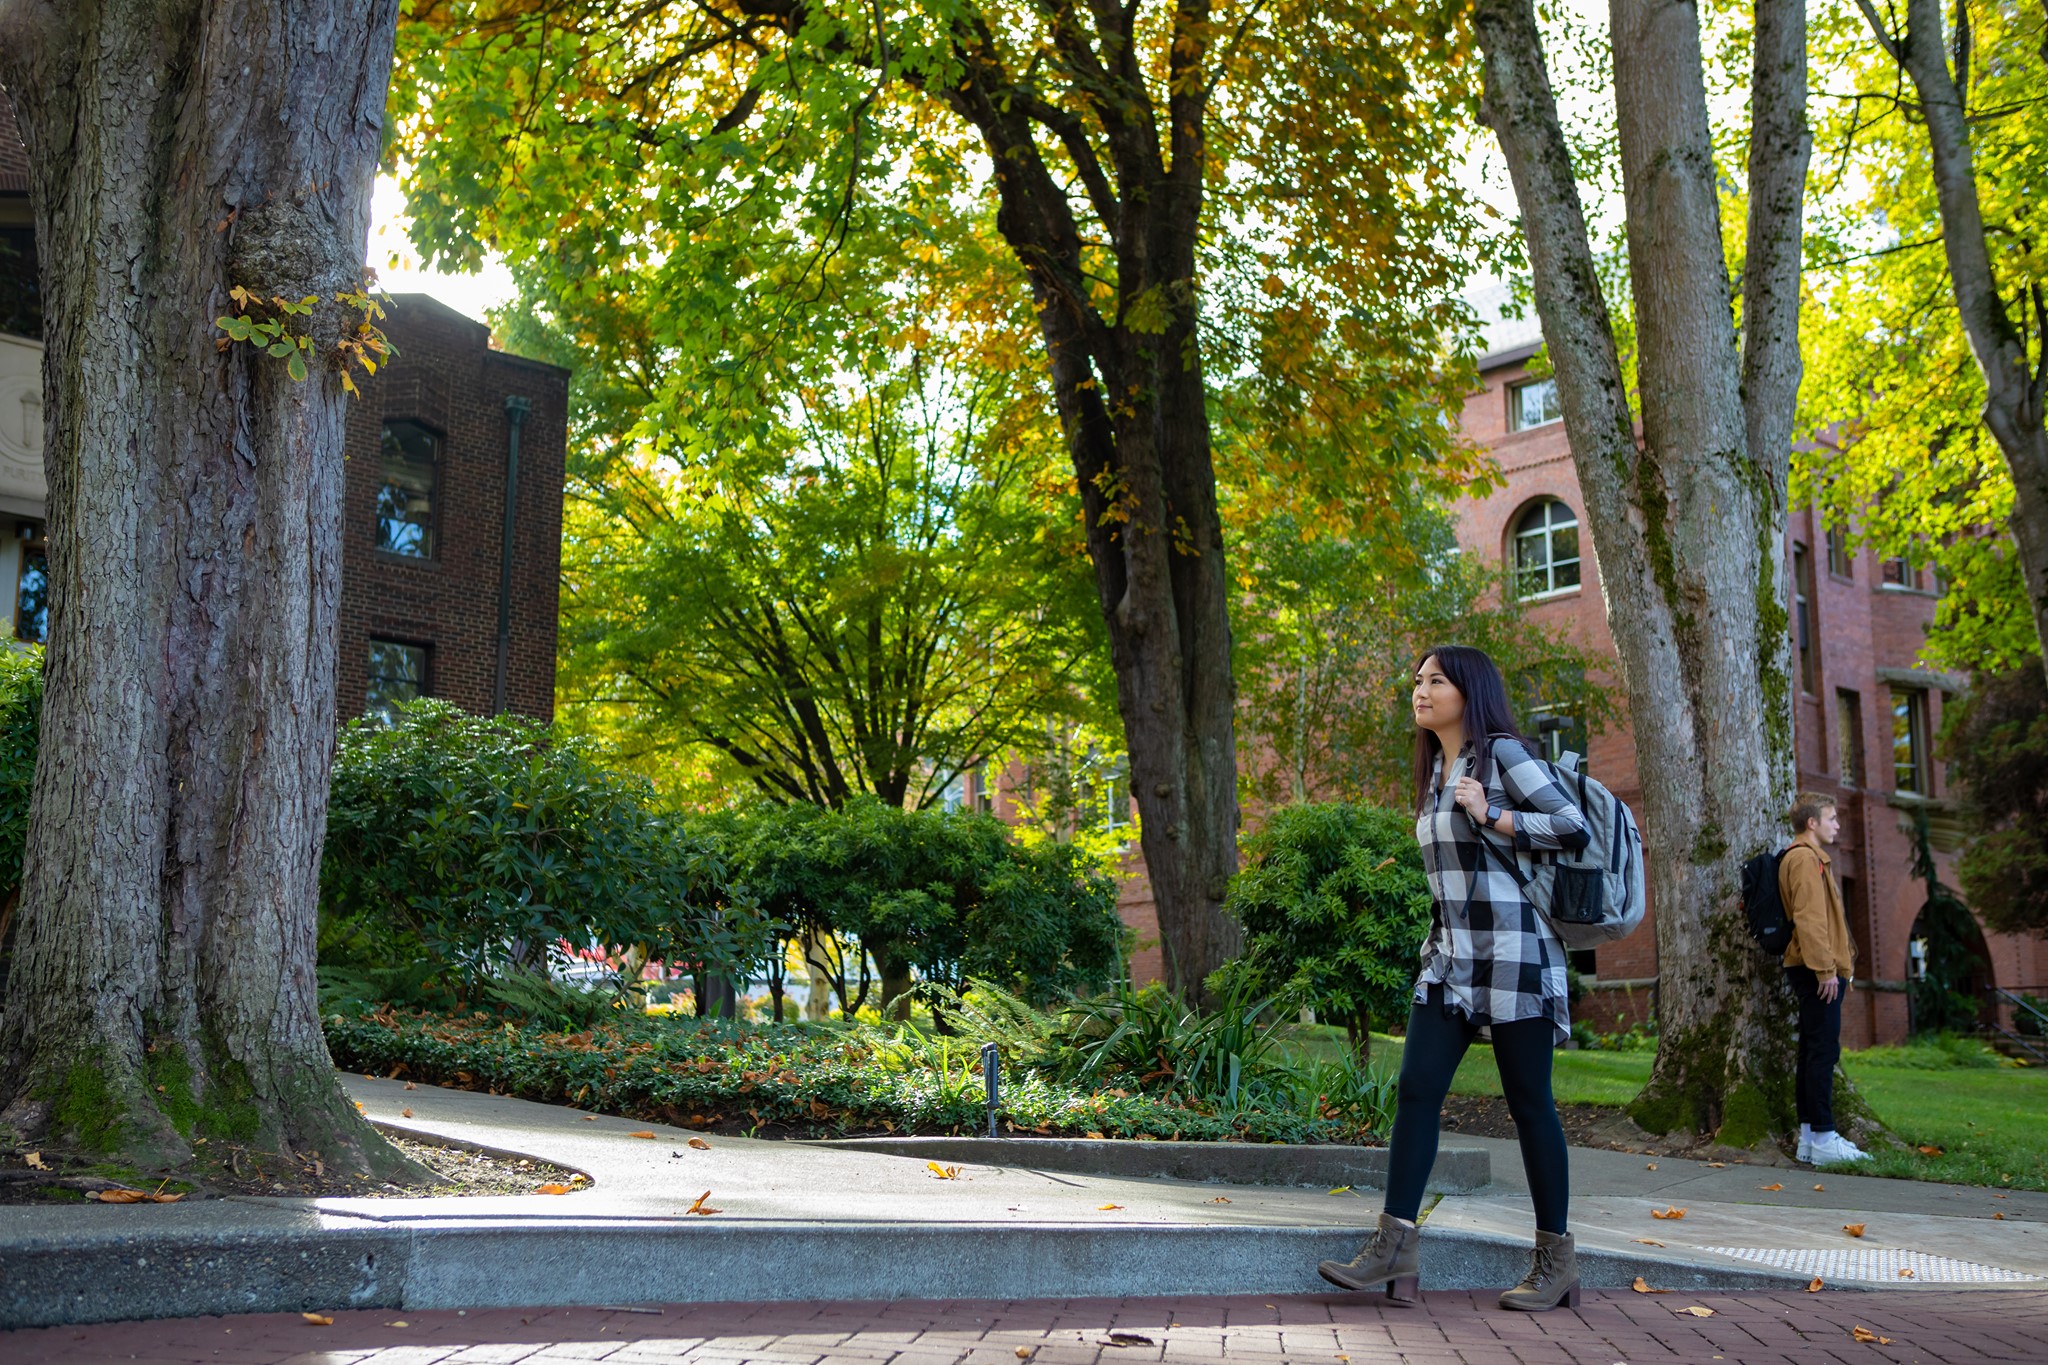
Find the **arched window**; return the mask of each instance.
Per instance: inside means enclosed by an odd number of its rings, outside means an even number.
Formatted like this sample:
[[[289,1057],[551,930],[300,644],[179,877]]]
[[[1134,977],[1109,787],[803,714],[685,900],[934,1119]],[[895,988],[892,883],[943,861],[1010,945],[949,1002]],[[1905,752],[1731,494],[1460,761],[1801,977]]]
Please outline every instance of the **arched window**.
[[[1577,587],[1581,582],[1578,521],[1571,509],[1560,500],[1548,497],[1531,506],[1514,525],[1513,560],[1517,596],[1525,599],[1542,597]]]

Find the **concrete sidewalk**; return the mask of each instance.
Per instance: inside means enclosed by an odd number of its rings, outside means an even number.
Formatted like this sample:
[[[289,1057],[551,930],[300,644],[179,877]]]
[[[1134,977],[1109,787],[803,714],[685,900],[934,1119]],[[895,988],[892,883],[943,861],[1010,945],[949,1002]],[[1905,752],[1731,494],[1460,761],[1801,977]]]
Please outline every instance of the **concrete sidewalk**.
[[[959,1160],[945,1179],[923,1160],[842,1145],[711,1137],[694,1149],[688,1131],[512,1099],[349,1076],[346,1083],[372,1119],[424,1138],[537,1157],[587,1172],[593,1187],[577,1194],[403,1199],[232,1198],[167,1205],[0,1208],[0,1327],[225,1313],[354,1308],[424,1309],[737,1300],[1056,1298],[1084,1295],[1300,1293],[1317,1290],[1316,1261],[1350,1256],[1379,1211],[1376,1192],[1097,1175]],[[2036,1286],[2048,1198],[1754,1168],[1709,1169],[1696,1163],[1574,1151],[1575,1217],[1587,1287],[1626,1288],[1638,1275],[1671,1290],[1771,1290],[1803,1286],[1823,1255],[1831,1284]],[[1422,1268],[1425,1289],[1496,1289],[1517,1281],[1527,1264],[1529,1214],[1513,1145],[1453,1137],[1469,1173],[1489,1157],[1497,1180],[1482,1191],[1445,1195],[1430,1214]],[[1652,1220],[1652,1206],[1684,1205],[1685,1219]],[[1850,1220],[1869,1223],[1862,1242],[1840,1232]],[[992,1149],[1015,1161],[1019,1143]]]

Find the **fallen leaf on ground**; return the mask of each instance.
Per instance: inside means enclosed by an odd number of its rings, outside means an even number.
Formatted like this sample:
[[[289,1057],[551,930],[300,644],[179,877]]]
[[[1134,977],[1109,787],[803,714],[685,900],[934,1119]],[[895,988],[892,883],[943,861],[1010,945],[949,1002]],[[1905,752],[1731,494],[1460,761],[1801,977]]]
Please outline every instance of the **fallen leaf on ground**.
[[[590,1178],[586,1175],[581,1173],[576,1173],[571,1176],[571,1184],[575,1183],[588,1182]]]
[[[31,1151],[24,1159],[26,1164],[30,1169],[46,1171],[52,1169],[43,1159],[40,1151]]]
[[[2003,1221],[2006,1215],[2002,1212],[1994,1212],[1993,1217],[1996,1220]]]
[[[594,1115],[581,1115],[582,1121],[591,1122],[597,1121],[598,1116]]]
[[[570,1186],[558,1183],[549,1183],[538,1186],[536,1193],[543,1195],[563,1195],[570,1192]]]
[[[181,1201],[185,1197],[184,1193],[169,1194],[159,1192],[148,1195],[149,1202],[160,1203],[169,1203]]]
[[[333,1325],[334,1321],[333,1317],[312,1312],[304,1312],[301,1317],[307,1325],[324,1326]]]
[[[1726,1168],[1729,1163],[1723,1162],[1707,1162],[1703,1163],[1707,1168],[1714,1169],[1719,1169]]]
[[[1717,1311],[1703,1306],[1693,1305],[1676,1311],[1699,1318],[1714,1316]]]
[[[403,1320],[394,1320],[383,1325],[392,1328],[405,1328],[410,1326],[409,1321]]]
[[[415,1083],[409,1081],[405,1083],[404,1088],[407,1091],[413,1091],[417,1089],[417,1087]]]
[[[1781,1191],[1783,1187],[1782,1183],[1774,1183],[1768,1185],[1760,1186],[1761,1190],[1770,1192]]]
[[[686,1145],[692,1149],[701,1150],[709,1150],[711,1145],[706,1141],[699,1137],[693,1137],[688,1140]]]
[[[1347,1185],[1332,1188],[1327,1192],[1331,1195],[1341,1195],[1351,1192],[1352,1187]]]
[[[364,1112],[364,1104],[360,1101],[355,1101],[354,1104],[359,1112]]]
[[[1864,1234],[1866,1225],[1862,1223],[1843,1225],[1843,1231],[1852,1237],[1861,1238]]]
[[[707,1189],[704,1193],[700,1195],[686,1211],[690,1214],[709,1215],[718,1213],[723,1211],[710,1206],[707,1203],[711,1191]]]
[[[2008,1198],[2008,1195],[2001,1193],[1994,1193],[1991,1197],[1998,1199],[2004,1199]]]
[[[1233,1202],[1227,1197],[1220,1195],[1206,1202],[1213,1204],[1228,1204]]]
[[[1126,1207],[1119,1204],[1111,1203],[1106,1203],[1098,1207],[1098,1211],[1103,1211],[1120,1210]]]
[[[1660,1241],[1646,1238],[1632,1238],[1630,1241],[1650,1246],[1661,1247],[1666,1245]]]
[[[1898,1278],[1915,1278],[1915,1271],[1910,1268],[1901,1268],[1898,1272]]]
[[[1824,1191],[1824,1185],[1817,1183],[1812,1187],[1815,1192],[1820,1192]]]
[[[89,1197],[96,1199],[100,1202],[120,1204],[130,1204],[148,1200],[148,1195],[141,1191],[121,1189],[94,1191]]]
[[[1657,1170],[1659,1165],[1655,1162],[1646,1163],[1645,1170]]]
[[[1127,1347],[1137,1345],[1150,1345],[1155,1344],[1151,1338],[1142,1334],[1112,1331],[1100,1343],[1117,1347]]]
[[[1668,1207],[1661,1211],[1652,1209],[1652,1217],[1658,1219],[1681,1219],[1686,1216],[1686,1209],[1674,1207]]]
[[[1892,1339],[1878,1334],[1860,1325],[1854,1325],[1851,1330],[1851,1336],[1856,1342],[1887,1345],[1892,1344]]]
[[[1017,1346],[1014,1352],[1017,1358],[1024,1360],[1030,1359],[1034,1352],[1033,1348],[1022,1346]]]
[[[1643,1294],[1661,1294],[1673,1292],[1669,1290],[1652,1288],[1643,1276],[1637,1276],[1634,1281],[1632,1287],[1635,1292]]]
[[[413,1111],[410,1107],[402,1109],[401,1116],[407,1118],[413,1117]]]
[[[933,1177],[942,1180],[955,1180],[959,1178],[962,1168],[955,1165],[941,1165],[936,1162],[928,1161],[927,1166]]]
[[[1105,1140],[1105,1135],[1101,1131],[1090,1130],[1085,1133],[1086,1138],[1093,1140]]]
[[[1943,1148],[1935,1145],[1920,1145],[1917,1149],[1921,1154],[1929,1156],[1938,1156],[1943,1154]]]
[[[1821,1291],[1823,1287],[1823,1280],[1818,1277],[1814,1277],[1806,1288],[1806,1293],[1817,1293]]]
[[[656,1134],[651,1131],[645,1130],[641,1130],[628,1133],[627,1136],[634,1138],[651,1140],[655,1138]]]

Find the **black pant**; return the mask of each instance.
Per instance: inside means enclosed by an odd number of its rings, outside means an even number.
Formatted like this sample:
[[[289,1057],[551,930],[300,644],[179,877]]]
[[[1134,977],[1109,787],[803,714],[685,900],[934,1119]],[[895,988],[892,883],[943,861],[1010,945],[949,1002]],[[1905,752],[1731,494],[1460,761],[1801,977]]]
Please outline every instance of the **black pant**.
[[[1815,1133],[1834,1132],[1833,1075],[1840,1058],[1841,990],[1830,1003],[1820,1000],[1817,974],[1807,967],[1785,967],[1785,976],[1798,1001],[1799,1011],[1796,1086],[1797,1119]]]
[[[1412,1221],[1416,1218],[1437,1150],[1443,1103],[1455,1073],[1479,1029],[1467,1017],[1444,1011],[1442,985],[1431,985],[1426,1003],[1413,1004],[1404,1047],[1389,1162],[1385,1212]],[[1518,1137],[1539,1230],[1562,1235],[1566,1231],[1569,1186],[1567,1146],[1552,1094],[1553,1024],[1546,1018],[1537,1018],[1490,1026],[1496,1065]]]

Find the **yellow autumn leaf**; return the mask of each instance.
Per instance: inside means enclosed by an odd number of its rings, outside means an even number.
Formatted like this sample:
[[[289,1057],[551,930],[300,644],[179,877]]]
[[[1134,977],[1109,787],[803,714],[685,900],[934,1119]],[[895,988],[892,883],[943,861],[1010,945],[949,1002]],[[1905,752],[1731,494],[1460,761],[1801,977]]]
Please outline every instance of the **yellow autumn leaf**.
[[[409,1118],[413,1117],[414,1112],[410,1107],[402,1109],[401,1114],[402,1117]]]
[[[535,1192],[541,1195],[563,1195],[570,1192],[571,1186],[558,1183],[548,1183],[538,1186]]]
[[[1761,1190],[1770,1192],[1781,1191],[1783,1187],[1782,1183],[1774,1183],[1768,1185],[1760,1186]]]
[[[1635,1292],[1643,1294],[1661,1294],[1673,1292],[1669,1290],[1652,1288],[1643,1276],[1637,1276],[1634,1281],[1632,1287]]]
[[[1715,1315],[1716,1310],[1702,1306],[1694,1305],[1676,1311],[1699,1318],[1711,1317]]]
[[[656,1134],[651,1131],[645,1130],[640,1130],[626,1134],[631,1138],[651,1140],[655,1138]]]
[[[26,1164],[30,1169],[46,1171],[52,1169],[44,1160],[40,1151],[33,1151],[28,1153],[24,1159]]]
[[[1122,1210],[1125,1206],[1113,1203],[1106,1203],[1097,1207],[1099,1211]]]
[[[320,1314],[312,1312],[303,1312],[302,1319],[307,1325],[324,1326],[333,1325],[334,1319],[330,1316]]]
[[[103,1203],[130,1204],[147,1201],[148,1195],[141,1191],[122,1189],[95,1191],[92,1197]]]
[[[707,1202],[711,1191],[707,1189],[704,1193],[699,1196],[686,1211],[688,1214],[710,1215],[722,1212],[719,1208],[709,1206]]]
[[[933,1161],[927,1161],[927,1167],[934,1178],[942,1180],[955,1180],[959,1178],[962,1168],[956,1165],[942,1165]]]
[[[701,1150],[709,1150],[711,1145],[701,1137],[693,1137],[689,1138],[686,1145],[692,1149]]]
[[[1859,1223],[1843,1225],[1843,1231],[1852,1237],[1860,1238],[1864,1235],[1866,1224]]]
[[[1822,1278],[1814,1277],[1807,1287],[1805,1292],[1810,1293],[1817,1293],[1821,1291],[1824,1286]]]
[[[1860,1325],[1852,1326],[1851,1335],[1854,1340],[1861,1343],[1871,1343],[1885,1345],[1892,1344],[1892,1339],[1881,1335]]]
[[[1652,1217],[1658,1219],[1681,1219],[1685,1217],[1687,1210],[1671,1206],[1667,1206],[1664,1211],[1652,1210]]]

